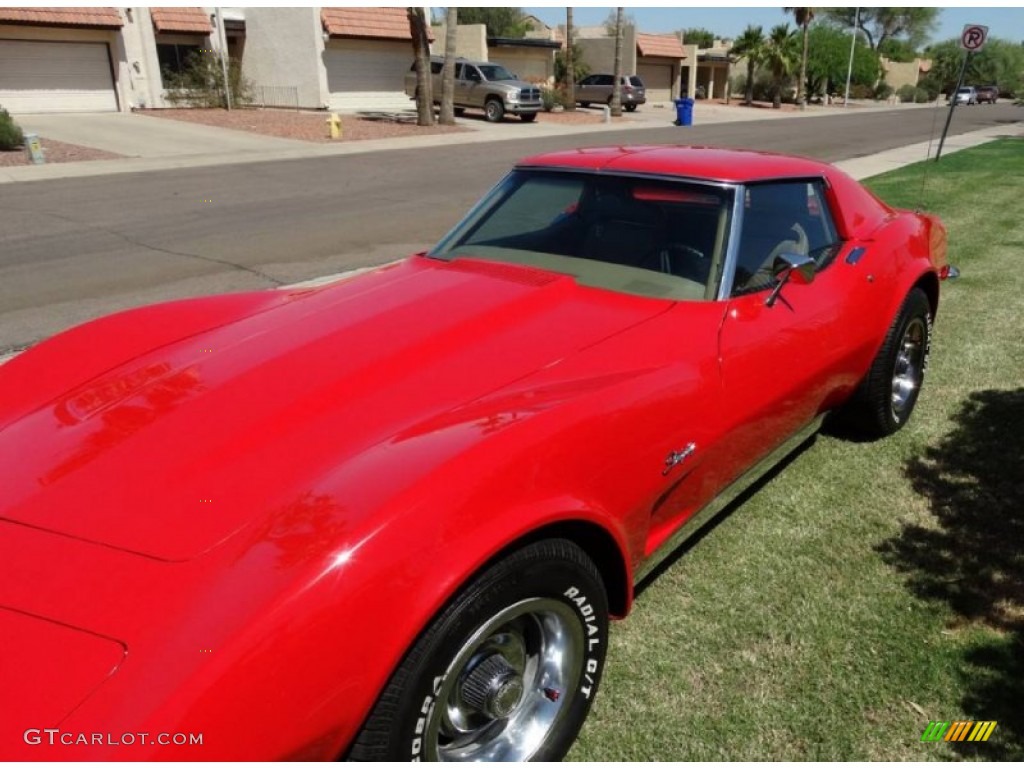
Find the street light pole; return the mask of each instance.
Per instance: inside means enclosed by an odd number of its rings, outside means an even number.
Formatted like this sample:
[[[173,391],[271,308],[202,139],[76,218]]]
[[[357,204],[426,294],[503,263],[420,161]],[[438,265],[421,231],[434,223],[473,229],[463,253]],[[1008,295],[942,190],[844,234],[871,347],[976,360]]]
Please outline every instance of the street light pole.
[[[859,21],[859,7],[855,9],[855,17],[851,33],[851,43],[849,61],[844,100],[844,109],[848,106],[855,46]]]

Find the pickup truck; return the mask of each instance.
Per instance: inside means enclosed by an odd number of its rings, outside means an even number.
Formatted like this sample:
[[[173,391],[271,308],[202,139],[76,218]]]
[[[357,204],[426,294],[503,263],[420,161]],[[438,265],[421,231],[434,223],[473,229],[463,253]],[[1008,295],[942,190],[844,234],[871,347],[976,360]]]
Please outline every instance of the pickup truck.
[[[533,122],[542,108],[540,87],[519,80],[503,66],[495,63],[469,61],[461,58],[456,60],[454,102],[456,115],[468,108],[482,109],[489,122],[501,122],[506,113],[516,115],[525,122]],[[441,70],[443,66],[443,57],[431,57],[432,97],[434,104],[441,104]],[[417,87],[415,61],[405,76],[405,93],[415,100]]]

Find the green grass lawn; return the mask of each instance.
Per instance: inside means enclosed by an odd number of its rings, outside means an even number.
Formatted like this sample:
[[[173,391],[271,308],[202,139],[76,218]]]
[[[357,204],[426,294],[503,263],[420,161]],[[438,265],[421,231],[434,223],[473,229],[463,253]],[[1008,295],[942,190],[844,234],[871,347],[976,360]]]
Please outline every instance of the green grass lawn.
[[[1024,759],[1024,300],[1024,140],[1006,139],[945,157],[928,167],[923,207],[941,215],[949,229],[950,261],[962,268],[963,278],[943,285],[929,374],[913,419],[901,433],[877,443],[856,443],[823,434],[751,498],[691,547],[641,593],[631,618],[614,626],[602,690],[571,758],[581,760],[834,760]],[[998,720],[987,744],[920,743],[928,720]],[[913,209],[921,204],[923,163],[872,179],[868,185],[890,204]]]

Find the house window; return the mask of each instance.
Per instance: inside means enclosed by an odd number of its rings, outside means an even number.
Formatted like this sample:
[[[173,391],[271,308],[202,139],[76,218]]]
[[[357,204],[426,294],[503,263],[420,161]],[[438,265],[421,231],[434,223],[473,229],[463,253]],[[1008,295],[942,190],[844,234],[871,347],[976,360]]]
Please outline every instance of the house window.
[[[158,43],[156,47],[161,74],[182,74],[187,67],[189,57],[193,55],[200,56],[200,45],[190,45]]]

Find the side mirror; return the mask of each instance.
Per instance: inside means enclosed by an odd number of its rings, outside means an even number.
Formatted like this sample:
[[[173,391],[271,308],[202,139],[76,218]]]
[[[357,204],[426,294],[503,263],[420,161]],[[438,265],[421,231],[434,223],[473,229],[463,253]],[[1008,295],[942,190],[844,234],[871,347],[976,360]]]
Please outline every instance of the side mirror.
[[[808,256],[796,254],[781,254],[776,258],[772,268],[773,276],[777,282],[774,289],[766,300],[766,306],[772,307],[776,302],[784,286],[791,281],[801,285],[810,284],[815,278],[817,267],[816,262]]]

